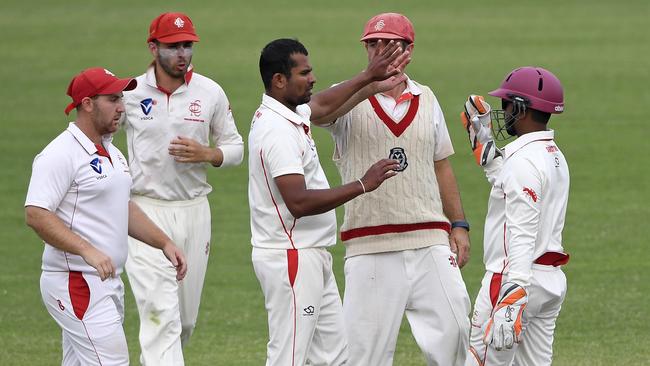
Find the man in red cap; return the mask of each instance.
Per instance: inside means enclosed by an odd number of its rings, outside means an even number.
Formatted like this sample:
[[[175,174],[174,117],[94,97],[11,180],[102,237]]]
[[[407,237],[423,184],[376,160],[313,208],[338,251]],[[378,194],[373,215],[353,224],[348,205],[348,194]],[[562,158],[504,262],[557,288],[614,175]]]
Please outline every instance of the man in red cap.
[[[210,247],[211,229],[210,209],[207,197],[212,188],[205,179],[208,167],[226,167],[240,164],[243,157],[243,141],[237,130],[227,97],[222,88],[212,80],[193,71],[191,63],[194,45],[199,39],[191,19],[183,13],[163,13],[151,22],[147,43],[154,60],[145,73],[137,78],[138,87],[124,96],[126,111],[124,121],[133,180],[132,199],[140,204],[144,211],[188,254],[188,274],[182,283],[177,282],[171,269],[158,266],[164,258],[134,238],[129,240],[129,256],[126,267],[140,315],[140,330],[141,362],[146,365],[180,365],[184,363],[182,347],[189,340],[196,323]]]
[[[124,109],[121,92],[136,88],[135,79],[119,79],[105,68],[89,68],[78,75],[71,81],[67,93],[73,100],[65,110],[66,114],[76,108],[78,117],[35,158],[25,205],[26,221],[45,242],[40,284],[43,301],[48,311],[62,329],[63,343],[63,365],[129,365],[129,355],[122,324],[124,317],[123,284],[120,278],[127,256],[127,236],[130,235],[146,243],[166,259],[161,265],[173,269],[178,280],[184,279],[186,263],[182,252],[163,231],[158,228],[129,197],[131,178],[126,160],[122,154],[111,142]]]
[[[454,152],[440,105],[431,89],[408,78],[388,91],[378,92],[372,84],[359,92],[343,107],[349,112],[336,119],[325,117],[311,122],[327,127],[336,143],[334,158],[343,182],[350,181],[361,175],[365,166],[384,156],[400,161],[399,174],[373,192],[346,203],[341,239],[346,246],[344,316],[350,351],[349,364],[357,366],[391,366],[402,317],[406,314],[414,336],[429,365],[461,365],[467,354],[469,327],[469,297],[459,269],[467,262],[469,255],[469,225],[465,219],[456,180],[448,158]],[[412,24],[403,14],[385,13],[373,17],[367,22],[361,39],[369,57],[390,40],[398,41],[404,50],[413,52],[415,36]]]

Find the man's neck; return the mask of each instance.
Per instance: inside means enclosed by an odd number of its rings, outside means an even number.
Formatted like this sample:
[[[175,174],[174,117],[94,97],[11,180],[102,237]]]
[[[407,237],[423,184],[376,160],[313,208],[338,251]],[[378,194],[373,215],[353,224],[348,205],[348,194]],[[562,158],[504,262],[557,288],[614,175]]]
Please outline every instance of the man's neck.
[[[95,144],[101,144],[102,140],[102,136],[96,130],[93,126],[92,121],[86,118],[79,118],[79,115],[74,124]]]
[[[157,86],[161,87],[161,88],[170,93],[172,93],[182,85],[185,83],[184,76],[180,78],[176,78],[171,76],[164,71],[162,67],[161,67],[156,63],[154,68]]]
[[[392,98],[395,100],[398,100],[406,88],[407,85],[405,81],[394,88],[390,90],[381,93]]]

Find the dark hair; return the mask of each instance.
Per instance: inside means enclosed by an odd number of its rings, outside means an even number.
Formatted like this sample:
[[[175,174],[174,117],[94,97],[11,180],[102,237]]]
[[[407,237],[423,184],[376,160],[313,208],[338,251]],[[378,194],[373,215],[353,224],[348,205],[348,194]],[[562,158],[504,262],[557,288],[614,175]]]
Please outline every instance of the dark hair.
[[[260,73],[266,90],[269,91],[271,88],[271,82],[274,74],[281,73],[290,79],[291,73],[291,68],[296,66],[295,62],[291,59],[291,55],[297,53],[307,56],[308,53],[305,47],[296,39],[290,39],[285,38],[281,39],[277,39],[271,42],[264,47],[261,53],[259,63]]]

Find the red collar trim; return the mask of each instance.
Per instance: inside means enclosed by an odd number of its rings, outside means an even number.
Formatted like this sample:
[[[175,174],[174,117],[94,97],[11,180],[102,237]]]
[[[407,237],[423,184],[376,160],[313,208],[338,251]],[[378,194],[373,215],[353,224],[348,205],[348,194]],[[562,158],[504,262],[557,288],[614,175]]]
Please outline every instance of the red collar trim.
[[[386,113],[382,108],[380,104],[377,100],[375,96],[368,97],[368,99],[377,115],[391,131],[398,138],[410,125],[413,121],[417,113],[419,105],[419,95],[414,95],[416,96],[412,96],[412,100],[408,110],[405,116],[397,123],[389,116]]]
[[[108,152],[101,144],[95,144],[95,146],[97,150],[97,154],[100,156],[107,157],[111,163],[112,165],[112,160],[109,153]]]

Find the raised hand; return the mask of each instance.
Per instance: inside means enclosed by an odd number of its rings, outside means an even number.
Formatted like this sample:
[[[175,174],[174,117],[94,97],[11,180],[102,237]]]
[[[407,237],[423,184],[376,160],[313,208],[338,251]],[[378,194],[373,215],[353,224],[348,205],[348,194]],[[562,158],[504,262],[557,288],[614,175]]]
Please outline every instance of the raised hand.
[[[470,144],[474,154],[477,164],[481,166],[486,166],[497,157],[503,155],[494,142],[491,127],[491,119],[490,115],[491,109],[490,105],[486,102],[482,96],[474,95],[470,95],[465,103],[463,112],[461,112],[461,121],[469,136]]]
[[[403,72],[403,71],[410,61],[410,51],[402,51],[400,43],[392,40],[384,47],[382,44],[383,40],[378,40],[374,53],[370,59],[366,71],[373,81],[384,80]]]

